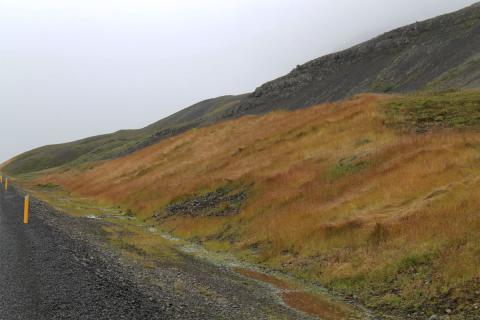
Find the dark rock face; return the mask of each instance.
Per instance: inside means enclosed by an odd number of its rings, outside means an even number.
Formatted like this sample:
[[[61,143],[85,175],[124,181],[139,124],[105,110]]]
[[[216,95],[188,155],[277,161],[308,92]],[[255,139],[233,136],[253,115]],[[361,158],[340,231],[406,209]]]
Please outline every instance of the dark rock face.
[[[287,75],[262,85],[240,103],[235,110],[228,110],[224,116],[229,117],[234,115],[263,113],[276,109],[296,109],[320,103],[342,99],[363,92],[406,92],[429,88],[463,88],[480,86],[480,5],[476,4],[463,10],[391,31],[347,50],[322,57],[297,67]]]
[[[226,216],[239,213],[241,207],[247,199],[247,194],[246,190],[236,190],[230,187],[223,187],[211,192],[195,196],[187,200],[168,205],[163,216],[183,215],[194,216]]]

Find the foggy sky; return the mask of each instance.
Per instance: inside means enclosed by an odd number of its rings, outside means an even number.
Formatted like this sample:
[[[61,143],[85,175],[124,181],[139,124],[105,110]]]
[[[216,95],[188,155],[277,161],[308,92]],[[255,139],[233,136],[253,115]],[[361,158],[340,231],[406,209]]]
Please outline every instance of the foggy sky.
[[[237,94],[251,91],[264,82],[287,73],[297,65],[331,52],[343,49],[394,28],[462,8],[476,1],[469,0],[183,0],[0,0],[0,163],[14,155],[41,145],[63,142],[120,129],[142,127],[201,100],[227,94]]]

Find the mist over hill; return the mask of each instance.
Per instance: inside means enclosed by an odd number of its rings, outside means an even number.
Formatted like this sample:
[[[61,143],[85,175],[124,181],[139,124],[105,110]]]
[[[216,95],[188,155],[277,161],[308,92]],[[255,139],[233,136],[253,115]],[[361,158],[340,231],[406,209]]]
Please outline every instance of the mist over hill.
[[[443,90],[453,88],[474,88],[480,86],[480,5],[478,3],[459,11],[394,30],[346,50],[325,56],[298,66],[289,74],[266,83],[248,94],[236,96],[225,96],[200,102],[153,124],[143,129],[123,131],[63,144],[42,147],[17,156],[3,167],[4,171],[11,174],[29,173],[70,163],[81,163],[86,161],[111,159],[128,154],[190,129],[204,126],[248,114],[261,114],[280,109],[298,109],[325,102],[339,100],[363,92],[395,92],[402,93],[423,90]]]

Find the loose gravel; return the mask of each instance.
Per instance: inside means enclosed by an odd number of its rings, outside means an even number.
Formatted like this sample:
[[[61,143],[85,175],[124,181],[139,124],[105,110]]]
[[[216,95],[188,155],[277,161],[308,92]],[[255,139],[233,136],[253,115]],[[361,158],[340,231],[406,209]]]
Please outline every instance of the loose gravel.
[[[153,268],[147,268],[126,257],[121,252],[105,243],[101,219],[74,218],[57,211],[46,204],[36,199],[31,200],[31,216],[29,225],[23,225],[21,217],[23,210],[22,192],[13,188],[6,192],[0,192],[0,320],[87,319],[249,319],[313,319],[308,316],[285,306],[270,287],[244,277],[229,270],[181,253],[181,262],[160,262]]]

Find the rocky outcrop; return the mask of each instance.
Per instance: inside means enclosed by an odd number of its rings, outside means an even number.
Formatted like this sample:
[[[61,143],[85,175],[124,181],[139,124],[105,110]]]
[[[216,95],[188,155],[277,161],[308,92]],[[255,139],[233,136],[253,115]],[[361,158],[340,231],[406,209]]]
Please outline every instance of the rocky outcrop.
[[[361,92],[406,92],[429,88],[436,88],[454,87],[458,88],[471,87],[473,82],[480,87],[480,79],[468,76],[475,70],[460,67],[480,52],[480,5],[476,4],[463,10],[391,31],[373,39],[344,51],[328,55],[298,66],[287,75],[262,85],[241,102],[237,109],[225,111],[225,117],[253,113],[264,113],[274,109],[296,109],[316,104],[345,98]],[[444,77],[448,73],[452,77]]]
[[[239,189],[227,186],[208,193],[196,195],[186,200],[176,202],[167,206],[163,214],[156,215],[157,217],[161,217],[177,215],[188,216],[227,216],[239,213],[242,206],[247,199],[247,189]]]

